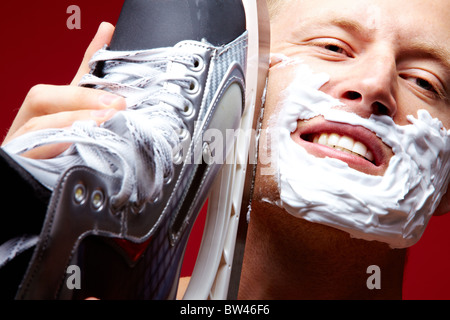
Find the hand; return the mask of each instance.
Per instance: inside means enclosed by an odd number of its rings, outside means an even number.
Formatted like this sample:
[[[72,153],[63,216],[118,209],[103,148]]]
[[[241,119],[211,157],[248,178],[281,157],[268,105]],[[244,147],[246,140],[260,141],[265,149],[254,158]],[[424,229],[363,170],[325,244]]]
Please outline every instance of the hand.
[[[29,132],[50,128],[63,128],[70,127],[75,121],[84,120],[93,120],[100,124],[111,118],[117,111],[125,109],[126,103],[124,98],[101,90],[79,87],[77,85],[83,75],[89,72],[88,62],[95,52],[110,42],[114,29],[112,25],[104,22],[100,26],[95,36],[86,51],[82,62],[76,75],[69,86],[36,85],[29,91],[6,136],[2,145],[6,144],[14,138]],[[24,156],[38,159],[51,158],[63,152],[68,146],[67,144],[57,144],[37,148],[24,154]]]

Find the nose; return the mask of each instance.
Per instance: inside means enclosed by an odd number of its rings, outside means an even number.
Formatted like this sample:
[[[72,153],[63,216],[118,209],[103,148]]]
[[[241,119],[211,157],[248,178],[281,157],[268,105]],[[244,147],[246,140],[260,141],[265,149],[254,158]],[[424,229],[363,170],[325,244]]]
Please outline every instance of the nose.
[[[342,78],[336,86],[337,93],[336,94],[341,101],[359,115],[364,117],[368,117],[373,114],[378,115],[387,115],[393,118],[397,111],[397,104],[395,96],[396,89],[397,75],[395,60],[390,61],[385,55],[376,56],[374,55],[370,58],[352,65],[347,70],[347,72],[341,73]]]

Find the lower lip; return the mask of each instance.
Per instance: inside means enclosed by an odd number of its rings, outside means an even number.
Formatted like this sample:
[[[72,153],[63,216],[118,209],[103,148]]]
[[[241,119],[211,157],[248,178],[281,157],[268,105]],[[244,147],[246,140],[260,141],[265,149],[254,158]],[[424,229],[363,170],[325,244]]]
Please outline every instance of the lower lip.
[[[383,175],[382,169],[371,162],[361,157],[351,154],[323,145],[306,141],[300,138],[294,139],[294,140],[305,148],[307,152],[317,157],[322,158],[328,157],[337,159],[342,161],[348,164],[352,168],[369,174],[376,175]]]

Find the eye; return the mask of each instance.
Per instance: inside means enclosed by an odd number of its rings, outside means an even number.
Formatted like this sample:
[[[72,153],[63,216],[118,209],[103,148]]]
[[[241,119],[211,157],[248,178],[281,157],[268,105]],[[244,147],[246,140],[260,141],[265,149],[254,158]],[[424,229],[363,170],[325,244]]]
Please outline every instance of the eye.
[[[417,77],[415,81],[418,86],[426,90],[430,91],[437,92],[433,86],[430,82],[424,79],[418,78]]]
[[[431,82],[423,78],[417,77],[419,76],[405,75],[400,75],[403,79],[408,81],[424,90],[433,92],[437,92],[437,91]]]
[[[337,45],[333,44],[329,44],[324,46],[324,48],[327,50],[341,54],[346,54],[346,51],[342,48]]]
[[[430,95],[434,98],[440,98],[445,99],[445,92],[442,85],[440,84],[439,80],[429,79],[423,76],[414,74],[415,75],[401,74],[400,77],[410,83],[415,87],[426,94]]]
[[[351,47],[343,41],[333,38],[316,38],[318,39],[313,39],[309,41],[310,45],[320,48],[323,54],[328,55],[335,58],[344,58],[348,57],[353,58],[353,51]]]

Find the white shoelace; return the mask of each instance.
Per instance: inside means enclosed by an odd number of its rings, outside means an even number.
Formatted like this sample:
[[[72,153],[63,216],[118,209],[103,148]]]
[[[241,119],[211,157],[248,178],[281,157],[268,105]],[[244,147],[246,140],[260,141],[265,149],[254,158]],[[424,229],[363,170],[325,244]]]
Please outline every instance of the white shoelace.
[[[119,192],[110,199],[114,208],[119,209],[129,203],[139,209],[145,202],[155,200],[160,196],[164,182],[170,179],[174,173],[173,150],[179,149],[180,136],[185,128],[182,115],[190,112],[193,108],[192,103],[181,94],[183,90],[189,90],[193,79],[184,76],[183,68],[194,68],[198,58],[182,49],[172,48],[163,48],[142,51],[122,52],[103,49],[96,53],[90,63],[91,71],[99,63],[103,63],[104,77],[100,78],[92,74],[85,75],[80,85],[102,89],[125,97],[127,101],[127,110],[118,113],[110,120],[99,126],[92,122],[75,122],[70,129],[50,129],[26,134],[10,142],[3,148],[11,154],[18,155],[44,145],[58,143],[72,143],[71,147],[59,156],[46,160],[36,160],[14,156],[16,160],[49,188],[53,188],[59,176],[67,169],[76,165],[85,165],[106,174],[121,176],[122,184]]]

